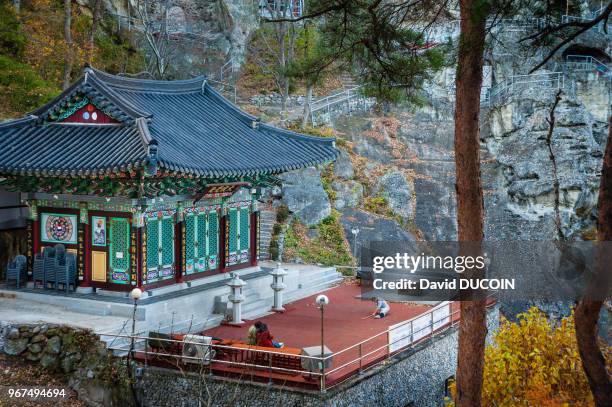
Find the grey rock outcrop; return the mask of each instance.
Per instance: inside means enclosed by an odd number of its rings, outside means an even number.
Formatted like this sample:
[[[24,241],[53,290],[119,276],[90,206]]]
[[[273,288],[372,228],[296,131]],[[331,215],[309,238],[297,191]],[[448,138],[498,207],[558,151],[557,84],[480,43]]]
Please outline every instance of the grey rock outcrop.
[[[358,209],[348,209],[342,212],[341,222],[352,250],[354,250],[354,239],[351,231],[355,228],[359,228],[359,233],[357,239],[357,248],[372,241],[416,241],[415,237],[411,233],[407,231],[396,221],[378,216]]]
[[[334,176],[345,180],[349,180],[353,178],[355,174],[354,173],[354,169],[352,163],[351,163],[349,154],[345,150],[341,150],[339,155],[334,163]]]
[[[334,202],[334,206],[337,210],[341,210],[345,208],[353,208],[358,206],[363,199],[364,191],[364,187],[359,183],[352,180],[344,182],[336,181],[332,182],[331,187],[336,193],[336,198]]]
[[[377,192],[386,198],[390,209],[404,220],[411,220],[414,216],[414,187],[407,179],[405,175],[400,171],[392,171],[380,178],[377,187]]]
[[[282,201],[289,209],[300,221],[308,226],[312,226],[317,224],[326,217],[331,214],[331,205],[328,196],[323,187],[320,177],[320,171],[313,167],[310,167],[302,170],[292,171],[279,176],[283,182],[283,192]]]
[[[559,185],[559,209],[562,233],[567,239],[580,238],[580,234],[594,225],[595,218],[594,214],[602,152],[601,146],[593,131],[595,121],[580,101],[564,95],[554,110],[555,124],[550,134],[549,118],[554,104],[554,95],[550,94],[531,94],[520,101],[502,106],[491,114],[491,133],[485,137],[487,149],[494,159],[494,163],[486,168],[483,179],[485,189],[493,191],[495,196],[486,198],[488,216],[487,231],[498,236],[537,240],[556,238],[554,182],[555,174],[551,151],[556,161],[556,175]]]

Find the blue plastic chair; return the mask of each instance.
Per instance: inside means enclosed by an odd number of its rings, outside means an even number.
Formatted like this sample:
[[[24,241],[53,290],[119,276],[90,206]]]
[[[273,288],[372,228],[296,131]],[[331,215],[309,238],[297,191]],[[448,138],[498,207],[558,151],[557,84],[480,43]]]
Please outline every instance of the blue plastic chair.
[[[63,253],[56,257],[55,266],[56,286],[59,290],[59,285],[63,284],[64,286],[67,293],[71,284],[76,291],[76,258],[75,254],[71,253]]]
[[[13,260],[9,262],[7,266],[6,277],[7,286],[10,280],[15,280],[18,288],[21,286],[21,282],[27,282],[27,260],[25,256],[21,255],[17,255]]]
[[[37,282],[40,282],[45,289],[46,285],[46,278],[44,270],[44,259],[43,254],[39,252],[40,253],[35,253],[33,264],[33,280],[34,288],[36,288]]]
[[[43,256],[44,278],[44,288],[47,288],[47,284],[51,283],[54,288],[57,288],[55,272],[55,259],[56,249],[52,247],[46,247],[43,251]]]

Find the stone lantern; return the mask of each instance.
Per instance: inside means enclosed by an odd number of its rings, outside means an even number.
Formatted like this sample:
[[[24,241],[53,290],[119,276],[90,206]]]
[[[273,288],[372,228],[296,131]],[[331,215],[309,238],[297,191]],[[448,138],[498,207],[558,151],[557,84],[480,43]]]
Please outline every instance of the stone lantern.
[[[277,266],[270,274],[273,278],[273,283],[272,281],[271,287],[274,291],[274,304],[272,310],[277,312],[281,312],[285,310],[283,306],[283,298],[282,291],[287,287],[284,283],[284,276],[288,274],[286,270],[281,267],[281,263],[278,261]]]
[[[233,304],[232,311],[232,325],[239,325],[243,324],[242,317],[241,303],[245,300],[245,296],[243,294],[243,287],[247,284],[242,280],[241,280],[238,274],[232,273],[230,275],[230,280],[227,284],[231,289],[231,293],[227,299]]]

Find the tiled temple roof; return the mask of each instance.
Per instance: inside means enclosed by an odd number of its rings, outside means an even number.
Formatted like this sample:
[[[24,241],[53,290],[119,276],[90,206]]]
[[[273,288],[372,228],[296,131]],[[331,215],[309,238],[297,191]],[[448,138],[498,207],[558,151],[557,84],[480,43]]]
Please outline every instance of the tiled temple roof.
[[[261,123],[257,118],[244,112],[217,93],[203,77],[178,81],[157,81],[125,78],[86,68],[83,77],[52,101],[25,118],[0,124],[0,174],[64,176],[93,175],[142,168],[159,168],[209,178],[250,176],[275,174],[334,160],[338,153],[333,139],[307,136]],[[76,95],[86,98],[117,122],[110,124],[92,124],[60,123],[56,121],[58,114],[69,105]]]

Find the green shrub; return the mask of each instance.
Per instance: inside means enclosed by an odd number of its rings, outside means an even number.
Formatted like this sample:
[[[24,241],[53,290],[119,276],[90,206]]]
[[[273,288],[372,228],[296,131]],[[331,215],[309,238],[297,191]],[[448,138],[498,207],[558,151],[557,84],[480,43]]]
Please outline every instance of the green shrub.
[[[0,102],[0,109],[4,114],[13,115],[21,115],[42,105],[59,93],[59,89],[42,79],[30,66],[16,61],[8,56],[0,55],[0,93],[4,96]]]
[[[366,197],[364,204],[364,208],[369,212],[385,216],[387,216],[391,210],[388,205],[388,201],[387,198],[381,195],[372,196]]]
[[[333,211],[331,215],[322,220],[315,228],[318,232],[316,237],[309,239],[306,227],[298,221],[294,221],[288,229],[285,235],[285,248],[286,258],[298,257],[307,263],[322,264],[327,266],[340,265],[350,265],[354,263],[350,253],[349,247],[344,234],[344,230],[340,222],[340,217],[338,211]]]
[[[8,1],[0,3],[0,54],[8,55],[13,57],[17,57],[21,56],[26,46],[27,40],[21,29],[21,25],[17,18],[14,9]]]
[[[287,206],[286,205],[282,205],[277,208],[276,221],[281,224],[286,222],[289,216],[290,212]]]
[[[334,166],[332,162],[325,167],[321,173],[321,181],[323,188],[332,202],[337,199],[337,193],[333,190],[331,185],[333,181],[333,170]]]

